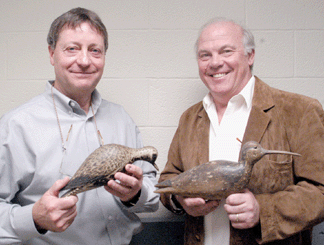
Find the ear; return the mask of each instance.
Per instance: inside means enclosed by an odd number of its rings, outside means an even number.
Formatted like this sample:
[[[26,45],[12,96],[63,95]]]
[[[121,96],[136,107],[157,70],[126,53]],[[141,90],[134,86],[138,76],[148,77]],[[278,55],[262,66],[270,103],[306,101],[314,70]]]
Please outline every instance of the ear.
[[[250,54],[248,54],[248,63],[250,67],[253,65],[254,61],[255,53],[255,51],[254,48]]]
[[[50,58],[50,62],[54,67],[54,51],[50,45],[48,47]]]

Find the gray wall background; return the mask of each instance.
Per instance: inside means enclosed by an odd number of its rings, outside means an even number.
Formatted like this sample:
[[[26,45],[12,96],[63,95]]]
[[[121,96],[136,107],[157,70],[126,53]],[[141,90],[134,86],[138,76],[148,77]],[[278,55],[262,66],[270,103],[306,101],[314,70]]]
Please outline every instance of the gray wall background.
[[[85,7],[95,11],[100,15],[109,32],[109,48],[107,54],[105,72],[98,88],[104,98],[123,105],[138,125],[142,133],[145,145],[154,145],[159,151],[158,166],[163,169],[166,161],[168,148],[176,128],[180,116],[185,109],[202,99],[207,90],[199,79],[193,46],[200,26],[210,19],[219,16],[231,18],[247,26],[255,34],[256,54],[254,73],[270,85],[282,89],[314,97],[324,104],[324,44],[324,0],[163,0],[159,1],[151,0],[77,0],[0,0],[0,116],[11,109],[44,91],[46,80],[54,78],[53,68],[50,64],[46,41],[46,37],[50,24],[57,16],[74,7]],[[175,217],[162,207],[156,214],[141,216],[144,222],[182,221],[180,217]],[[314,245],[324,244],[324,226],[319,226],[315,229]]]

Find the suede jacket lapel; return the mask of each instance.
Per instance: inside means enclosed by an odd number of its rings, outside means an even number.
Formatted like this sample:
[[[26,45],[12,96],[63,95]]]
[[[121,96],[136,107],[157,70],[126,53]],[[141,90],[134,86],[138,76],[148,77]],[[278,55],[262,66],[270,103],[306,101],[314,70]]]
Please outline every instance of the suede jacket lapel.
[[[251,111],[245,132],[243,140],[242,145],[248,141],[255,141],[260,143],[261,140],[271,120],[271,118],[268,113],[268,112],[275,107],[269,86],[261,81],[260,79],[256,77]]]

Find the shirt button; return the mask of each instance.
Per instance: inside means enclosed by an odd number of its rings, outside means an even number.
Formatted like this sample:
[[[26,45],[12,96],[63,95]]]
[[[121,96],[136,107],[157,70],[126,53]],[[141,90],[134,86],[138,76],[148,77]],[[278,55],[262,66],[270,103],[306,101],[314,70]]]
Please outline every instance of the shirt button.
[[[70,104],[73,108],[75,105],[76,104],[72,101],[71,100]]]

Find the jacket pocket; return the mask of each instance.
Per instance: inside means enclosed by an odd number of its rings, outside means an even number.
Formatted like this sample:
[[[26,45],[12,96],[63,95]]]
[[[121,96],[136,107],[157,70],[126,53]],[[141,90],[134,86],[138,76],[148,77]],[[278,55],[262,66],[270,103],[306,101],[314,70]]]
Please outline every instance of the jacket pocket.
[[[288,186],[294,184],[293,171],[293,162],[291,157],[287,157],[288,160],[284,161],[280,161],[264,160],[263,159],[254,165],[251,178],[248,187],[254,194],[269,193],[273,193],[284,190]]]

